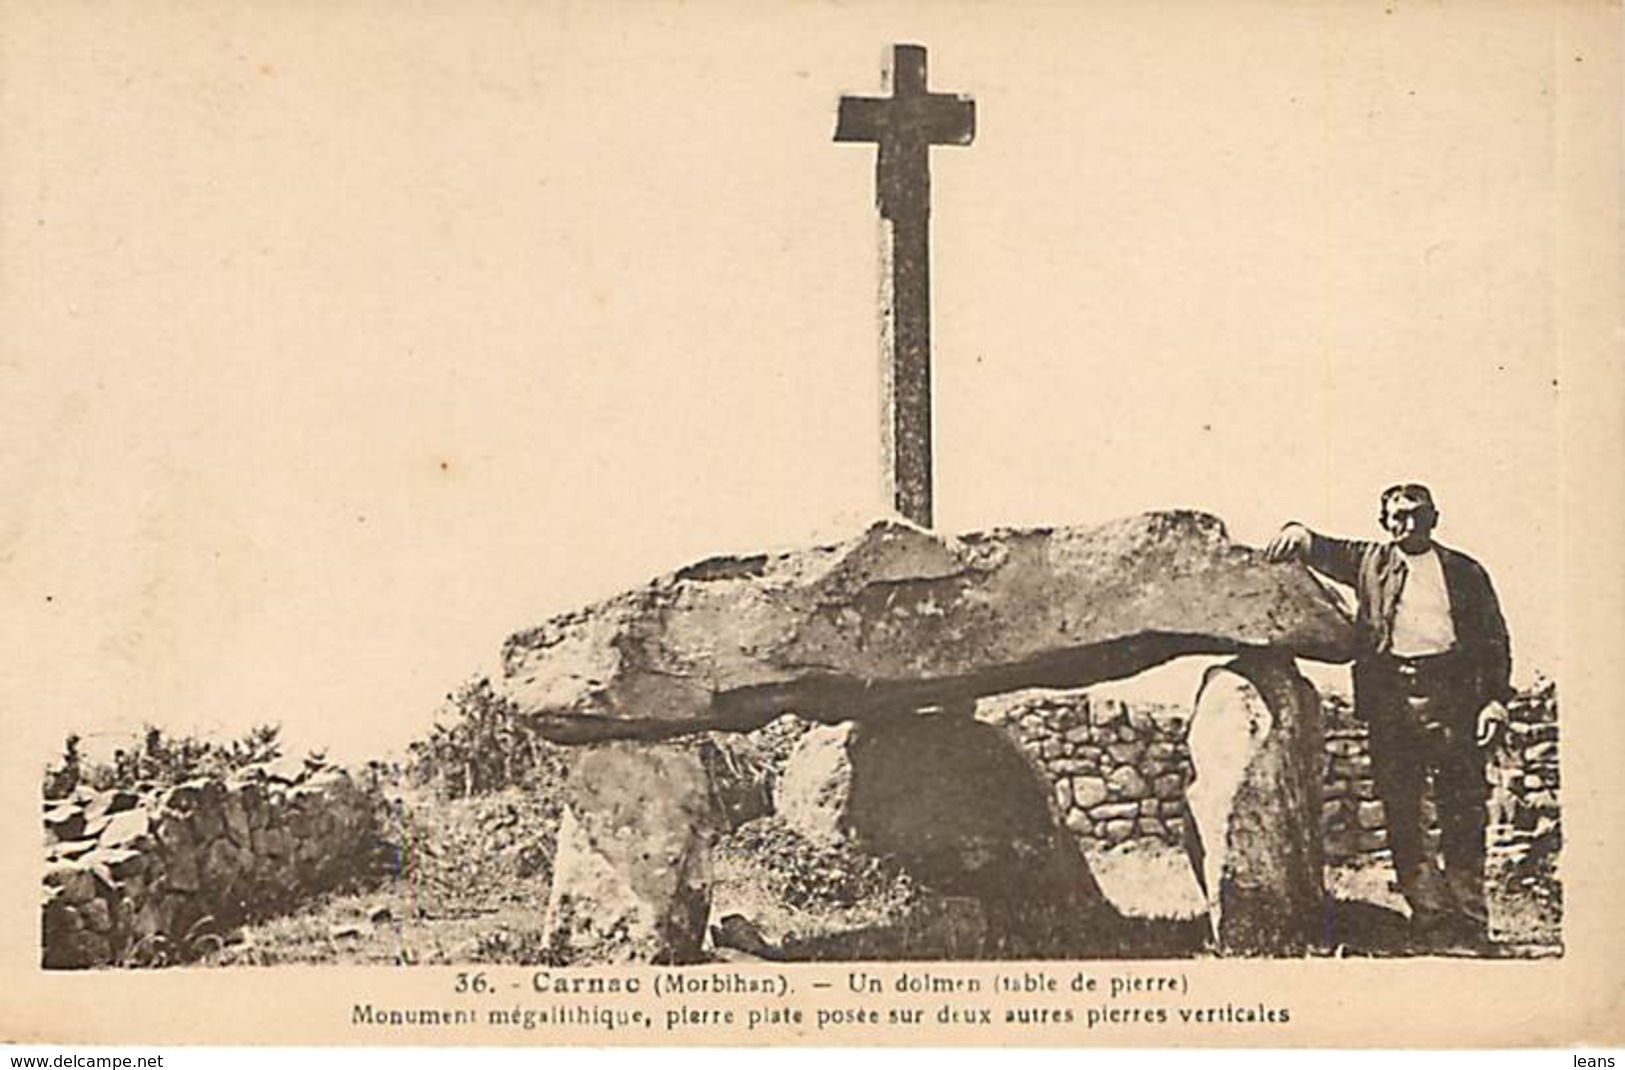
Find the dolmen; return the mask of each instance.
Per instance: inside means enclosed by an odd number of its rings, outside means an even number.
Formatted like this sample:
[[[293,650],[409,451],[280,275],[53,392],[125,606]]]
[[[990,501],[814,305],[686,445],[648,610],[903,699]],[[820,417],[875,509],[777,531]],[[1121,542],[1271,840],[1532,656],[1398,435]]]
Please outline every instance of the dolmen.
[[[699,740],[708,732],[749,732],[788,713],[838,729],[809,731],[802,766],[839,769],[821,803],[801,812],[984,908],[987,953],[1023,958],[1062,948],[1070,957],[1134,953],[1071,835],[1056,819],[1048,785],[1004,731],[973,720],[976,699],[1026,688],[1076,688],[1130,676],[1181,656],[1230,656],[1207,673],[1192,717],[1188,849],[1208,902],[1212,945],[1225,953],[1288,953],[1312,942],[1323,898],[1318,825],[1321,748],[1318,694],[1295,669],[1294,658],[1343,663],[1353,655],[1353,627],[1343,604],[1300,565],[1266,563],[1261,552],[1231,543],[1221,520],[1193,511],[1143,513],[1097,527],[996,530],[950,537],[889,519],[840,544],[795,551],[708,559],[512,636],[503,647],[501,691],[547,740],[577,746],[548,907],[549,938],[560,957],[678,962],[702,959],[710,904],[710,850],[723,825]]]

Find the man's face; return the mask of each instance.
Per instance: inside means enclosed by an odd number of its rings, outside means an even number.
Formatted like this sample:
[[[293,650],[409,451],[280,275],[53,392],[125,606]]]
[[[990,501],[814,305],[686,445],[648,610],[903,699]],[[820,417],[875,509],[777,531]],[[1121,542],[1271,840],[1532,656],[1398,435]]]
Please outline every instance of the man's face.
[[[1407,552],[1418,553],[1426,551],[1431,544],[1431,532],[1434,525],[1433,508],[1426,501],[1404,495],[1389,499],[1384,508],[1383,522],[1386,530],[1394,542]]]

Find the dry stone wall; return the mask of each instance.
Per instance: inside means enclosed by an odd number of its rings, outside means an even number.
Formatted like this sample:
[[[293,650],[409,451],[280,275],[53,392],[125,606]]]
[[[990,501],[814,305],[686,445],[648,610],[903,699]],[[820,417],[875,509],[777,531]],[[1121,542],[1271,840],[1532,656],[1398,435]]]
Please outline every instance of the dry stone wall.
[[[1185,740],[1189,713],[1165,708],[1133,706],[1117,699],[1074,692],[1031,692],[981,703],[978,718],[1004,726],[1051,781],[1056,807],[1066,826],[1082,840],[1115,844],[1132,838],[1153,837],[1179,843],[1185,820],[1184,790],[1191,776],[1191,760]]]
[[[1085,846],[1108,846],[1132,839],[1154,837],[1173,844],[1181,841],[1185,822],[1185,792],[1193,773],[1188,746],[1189,710],[1131,703],[1077,691],[1031,691],[982,701],[977,717],[1006,728],[1052,784],[1058,814]],[[1510,748],[1490,766],[1490,821],[1500,836],[1526,838],[1549,831],[1557,823],[1558,753],[1557,702],[1554,685],[1544,680],[1512,701]],[[1325,750],[1322,827],[1326,860],[1336,862],[1387,850],[1386,820],[1372,776],[1367,730],[1339,696],[1327,696],[1324,704]]]
[[[1547,680],[1516,696],[1509,705],[1510,745],[1488,763],[1490,834],[1505,840],[1521,840],[1548,833],[1557,825],[1559,775],[1556,688]],[[1323,796],[1322,824],[1329,859],[1343,859],[1387,850],[1386,820],[1374,781],[1366,727],[1353,716],[1346,702],[1334,698],[1325,706],[1327,762]],[[1433,847],[1438,845],[1432,800],[1423,801]]]
[[[348,879],[367,865],[376,827],[375,796],[357,786],[343,770],[284,760],[247,767],[229,778],[197,778],[166,789],[95,791],[81,787],[68,799],[46,801],[46,866],[43,890],[43,965],[47,968],[77,968],[113,965],[160,965],[192,958],[215,944],[230,927],[252,917],[277,913]]]

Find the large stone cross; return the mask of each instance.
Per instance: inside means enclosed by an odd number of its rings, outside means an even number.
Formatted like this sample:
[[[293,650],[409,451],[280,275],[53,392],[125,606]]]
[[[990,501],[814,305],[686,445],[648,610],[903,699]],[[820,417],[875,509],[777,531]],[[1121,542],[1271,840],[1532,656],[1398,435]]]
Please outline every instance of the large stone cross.
[[[882,291],[881,316],[884,467],[892,506],[903,516],[927,529],[933,525],[929,275],[929,225],[930,203],[929,146],[935,144],[969,145],[974,137],[974,102],[960,95],[928,92],[926,50],[918,45],[896,45],[889,80],[891,97],[842,97],[834,140],[877,142],[876,198],[881,220]]]

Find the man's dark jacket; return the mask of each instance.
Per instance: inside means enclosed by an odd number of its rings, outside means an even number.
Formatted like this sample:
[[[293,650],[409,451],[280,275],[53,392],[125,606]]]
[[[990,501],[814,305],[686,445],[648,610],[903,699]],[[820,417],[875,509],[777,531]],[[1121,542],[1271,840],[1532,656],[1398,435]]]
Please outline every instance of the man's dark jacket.
[[[1307,564],[1337,582],[1353,587],[1357,597],[1357,649],[1354,678],[1357,707],[1362,706],[1362,693],[1372,699],[1375,670],[1382,657],[1391,653],[1392,627],[1404,576],[1403,552],[1395,543],[1346,540],[1313,534]],[[1491,582],[1485,569],[1468,555],[1435,543],[1444,576],[1456,640],[1455,650],[1463,665],[1463,677],[1472,691],[1461,698],[1471,702],[1472,714],[1491,700],[1507,701],[1512,695],[1509,635]]]

